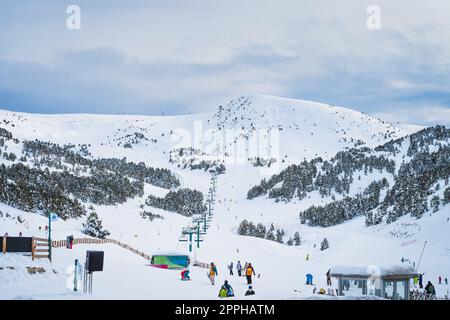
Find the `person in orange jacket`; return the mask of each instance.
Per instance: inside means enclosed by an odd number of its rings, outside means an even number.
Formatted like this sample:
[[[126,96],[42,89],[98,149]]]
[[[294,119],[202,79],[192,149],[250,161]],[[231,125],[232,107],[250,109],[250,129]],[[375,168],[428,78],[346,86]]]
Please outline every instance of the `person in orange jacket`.
[[[215,278],[216,274],[218,277],[218,274],[216,266],[213,262],[211,262],[210,269],[208,275],[211,283],[213,286],[215,282]]]
[[[253,267],[251,263],[248,263],[248,264],[245,270],[246,277],[247,281],[247,285],[253,284],[252,283],[252,275],[256,275]]]

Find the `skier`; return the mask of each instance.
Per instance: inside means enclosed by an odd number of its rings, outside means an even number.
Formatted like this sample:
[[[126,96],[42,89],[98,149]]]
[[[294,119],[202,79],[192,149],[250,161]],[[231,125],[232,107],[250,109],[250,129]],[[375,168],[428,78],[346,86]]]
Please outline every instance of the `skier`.
[[[255,295],[255,291],[253,289],[251,285],[250,285],[248,289],[245,294],[245,296],[254,295]]]
[[[430,298],[433,299],[433,298],[436,294],[435,289],[431,282],[432,281],[428,281],[427,285],[425,287],[425,291]]]
[[[246,270],[247,285],[253,284],[252,283],[252,275],[256,275],[253,267],[251,263],[248,263]]]
[[[238,274],[239,278],[242,274],[242,266],[239,260],[236,265],[236,267]]]
[[[231,277],[233,274],[233,262],[231,262],[229,266],[228,264],[228,269],[229,269]]]
[[[224,283],[225,284],[221,287],[225,287],[225,288],[227,291],[227,297],[233,297],[234,295],[234,291],[230,284],[229,284],[227,280],[225,280]]]
[[[181,274],[181,280],[183,281],[190,280],[190,275],[189,277],[190,272],[189,269],[186,269],[182,271]]]
[[[22,237],[22,232],[19,232],[19,237]]]
[[[212,285],[216,284],[215,283],[215,278],[216,274],[218,276],[217,268],[216,267],[214,263],[212,261],[211,264],[209,272],[209,278]]]
[[[331,280],[331,270],[329,269],[326,274],[327,282],[327,286],[331,286],[332,285]]]
[[[440,275],[438,278],[438,284],[441,285],[442,283],[442,278]]]

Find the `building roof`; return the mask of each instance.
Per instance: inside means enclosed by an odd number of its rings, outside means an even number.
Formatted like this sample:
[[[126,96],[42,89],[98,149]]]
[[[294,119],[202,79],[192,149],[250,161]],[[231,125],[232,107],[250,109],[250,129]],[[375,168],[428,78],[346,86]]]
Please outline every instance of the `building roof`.
[[[373,277],[387,279],[407,279],[416,277],[418,274],[416,270],[412,266],[408,265],[402,265],[380,266],[372,265],[367,267],[345,266],[336,266],[332,267],[330,273],[332,277],[339,277],[362,278],[366,278]]]

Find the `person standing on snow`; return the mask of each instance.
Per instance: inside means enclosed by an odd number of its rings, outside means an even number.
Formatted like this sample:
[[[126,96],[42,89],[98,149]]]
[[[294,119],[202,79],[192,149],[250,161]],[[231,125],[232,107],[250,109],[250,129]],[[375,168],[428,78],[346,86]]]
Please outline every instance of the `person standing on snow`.
[[[419,275],[419,288],[422,289],[423,289],[423,276],[424,274],[422,273],[420,274]]]
[[[227,297],[233,297],[234,295],[234,291],[230,284],[229,284],[227,280],[225,280],[223,287],[225,287],[227,291]]]
[[[326,274],[327,282],[327,286],[331,286],[332,285],[331,280],[331,270],[329,269]]]
[[[445,285],[448,285],[448,280],[449,279],[445,278]]]
[[[442,283],[442,278],[440,275],[438,278],[438,284],[441,285]]]
[[[212,261],[211,264],[209,272],[209,278],[212,285],[216,284],[215,283],[215,278],[216,274],[218,277],[218,274],[216,266]]]
[[[248,263],[248,264],[245,271],[246,271],[247,285],[253,284],[252,283],[252,275],[256,275],[251,263]]]
[[[231,277],[233,274],[233,262],[231,262],[229,266],[228,264],[228,269],[229,269]]]
[[[238,261],[236,267],[238,274],[239,278],[242,274],[242,266],[240,262],[241,261]]]

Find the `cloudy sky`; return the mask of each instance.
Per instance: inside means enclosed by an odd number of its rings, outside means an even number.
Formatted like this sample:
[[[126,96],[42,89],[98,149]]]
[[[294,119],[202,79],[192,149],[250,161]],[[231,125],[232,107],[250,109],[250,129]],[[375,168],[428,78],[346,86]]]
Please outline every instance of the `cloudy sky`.
[[[248,94],[268,94],[335,104],[349,107],[393,121],[405,121],[426,124],[443,123],[450,124],[450,2],[446,0],[340,0],[271,0],[132,0],[126,1],[0,0],[0,108],[27,112],[56,113],[90,112],[95,113],[170,114],[209,111],[237,96]],[[78,5],[81,10],[81,30],[69,30],[66,26],[68,5]],[[377,5],[381,11],[381,30],[370,30],[367,26],[369,5]]]

